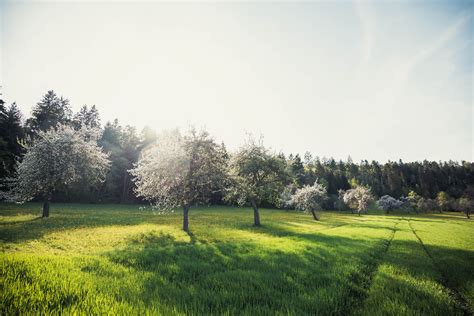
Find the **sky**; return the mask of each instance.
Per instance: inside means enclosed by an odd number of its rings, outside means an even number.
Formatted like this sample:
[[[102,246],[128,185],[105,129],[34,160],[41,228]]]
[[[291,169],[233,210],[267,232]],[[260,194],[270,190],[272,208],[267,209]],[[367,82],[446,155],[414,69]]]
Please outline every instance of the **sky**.
[[[207,129],[218,141],[224,141],[230,150],[237,149],[249,134],[262,135],[267,146],[287,154],[311,152],[313,156],[375,160],[474,160],[473,65],[474,1],[378,1],[286,2],[173,2],[17,2],[2,1],[0,5],[0,80],[4,100],[9,103],[16,101],[26,116],[46,92],[51,89],[70,100],[73,110],[77,111],[84,104],[97,106],[103,122],[117,118],[122,125],[148,126],[158,131],[179,127],[184,130],[190,126]]]

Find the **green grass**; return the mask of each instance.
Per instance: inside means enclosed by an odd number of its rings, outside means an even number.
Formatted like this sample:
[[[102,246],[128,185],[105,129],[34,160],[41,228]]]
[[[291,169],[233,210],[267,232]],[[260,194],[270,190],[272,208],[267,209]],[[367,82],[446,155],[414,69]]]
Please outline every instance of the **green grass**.
[[[308,215],[292,211],[262,210],[262,228],[252,227],[252,214],[249,209],[222,207],[192,209],[190,213],[191,235],[181,231],[181,213],[160,215],[148,210],[140,210],[138,206],[53,204],[50,219],[39,219],[41,208],[39,204],[18,205],[0,204],[1,272],[1,314],[62,313],[97,314],[182,314],[345,315],[351,314],[364,315],[460,315],[472,313],[474,306],[474,223],[455,213],[422,215],[385,215],[378,213],[361,216],[340,212],[323,212],[321,222],[316,222]]]

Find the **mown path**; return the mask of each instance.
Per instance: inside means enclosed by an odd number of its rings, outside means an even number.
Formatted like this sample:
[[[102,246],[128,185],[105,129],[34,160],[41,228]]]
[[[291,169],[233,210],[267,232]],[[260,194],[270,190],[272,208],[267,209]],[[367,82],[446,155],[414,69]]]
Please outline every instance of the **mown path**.
[[[372,271],[368,293],[364,301],[354,313],[358,315],[377,314],[389,315],[412,314],[430,315],[434,313],[449,315],[473,315],[465,298],[452,283],[446,273],[441,268],[412,225],[410,218],[402,217],[397,222],[378,263]],[[441,292],[438,302],[438,306],[433,306],[432,297]],[[417,288],[417,284],[426,284],[426,287],[421,290]],[[415,303],[411,304],[407,301],[408,294]],[[402,235],[396,237],[397,232]],[[444,309],[444,313],[439,311]]]
[[[442,268],[438,264],[414,228],[409,218],[408,220],[408,224],[411,230],[419,242],[421,246],[426,254],[430,259],[437,270],[440,276],[440,281],[445,288],[449,291],[455,300],[459,308],[463,311],[464,315],[470,316],[474,315],[474,312],[471,310],[467,301],[464,297],[453,285],[449,278]]]

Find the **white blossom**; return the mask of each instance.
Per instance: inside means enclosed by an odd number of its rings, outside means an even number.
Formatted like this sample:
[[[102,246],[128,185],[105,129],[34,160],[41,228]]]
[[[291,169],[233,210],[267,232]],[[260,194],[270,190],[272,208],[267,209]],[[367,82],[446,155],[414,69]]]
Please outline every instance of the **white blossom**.
[[[295,206],[298,209],[312,214],[315,220],[319,220],[319,216],[314,212],[322,209],[321,204],[327,199],[327,195],[326,188],[322,185],[316,182],[315,182],[313,186],[309,186],[307,185],[302,188],[298,189],[292,197],[291,204]]]
[[[359,215],[363,212],[366,212],[369,204],[373,199],[372,195],[369,188],[359,185],[354,188],[346,191],[342,194],[344,203],[349,206],[352,210],[356,210]]]

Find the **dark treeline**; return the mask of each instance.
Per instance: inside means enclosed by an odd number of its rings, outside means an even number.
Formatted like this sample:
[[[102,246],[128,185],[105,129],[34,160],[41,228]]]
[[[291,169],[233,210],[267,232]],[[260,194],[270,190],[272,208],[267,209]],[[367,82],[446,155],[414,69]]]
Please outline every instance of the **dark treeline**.
[[[156,140],[155,132],[148,128],[138,131],[130,125],[123,126],[116,120],[102,125],[97,107],[84,105],[77,113],[73,113],[68,99],[59,96],[53,91],[48,91],[34,107],[30,117],[25,118],[15,103],[8,106],[0,101],[0,182],[14,175],[17,162],[21,161],[26,146],[36,138],[39,131],[44,131],[59,124],[66,124],[78,129],[83,127],[96,128],[100,132],[98,143],[109,156],[111,164],[106,180],[100,188],[89,187],[86,183],[79,184],[63,192],[58,192],[55,196],[55,201],[67,202],[114,203],[138,203],[143,201],[135,196],[133,182],[128,171],[137,162],[141,152]],[[302,158],[299,154],[286,156],[282,155],[287,162],[288,170],[292,177],[292,182],[298,187],[312,184],[317,180],[326,186],[329,198],[324,208],[335,208],[339,190],[346,190],[355,184],[370,186],[374,195],[379,197],[387,194],[396,198],[407,195],[412,191],[427,199],[434,199],[439,192],[444,192],[453,198],[474,194],[474,163],[465,161],[459,162],[452,161],[444,162],[427,161],[419,162],[389,162],[382,164],[376,161],[355,163],[349,158],[345,161],[316,157],[307,152]],[[222,203],[221,197],[218,193],[213,199],[213,203]]]

